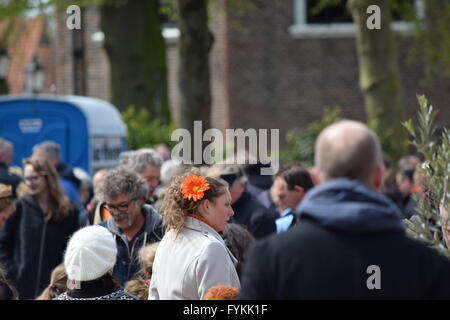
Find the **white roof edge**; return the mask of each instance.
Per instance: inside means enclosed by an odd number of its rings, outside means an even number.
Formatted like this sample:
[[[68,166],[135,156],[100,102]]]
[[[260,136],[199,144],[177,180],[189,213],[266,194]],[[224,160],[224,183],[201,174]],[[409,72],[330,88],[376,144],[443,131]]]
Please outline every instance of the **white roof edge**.
[[[0,102],[17,100],[18,99],[26,99],[47,100],[72,104],[76,107],[85,115],[90,135],[109,135],[126,136],[127,130],[125,123],[122,120],[119,111],[110,103],[101,99],[91,97],[70,95],[30,94],[21,94],[19,95],[9,95],[0,97]]]

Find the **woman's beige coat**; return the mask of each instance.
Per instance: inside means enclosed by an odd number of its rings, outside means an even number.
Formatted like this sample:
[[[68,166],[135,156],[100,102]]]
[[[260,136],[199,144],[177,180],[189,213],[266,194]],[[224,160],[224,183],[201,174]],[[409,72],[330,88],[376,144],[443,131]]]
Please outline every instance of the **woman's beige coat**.
[[[163,238],[156,252],[149,292],[149,300],[171,300],[176,299],[197,300],[201,299],[209,288],[216,285],[226,285],[240,288],[240,282],[235,267],[237,261],[233,256],[218,233],[208,225],[194,218],[187,217],[186,223],[177,236],[173,230],[168,231]]]

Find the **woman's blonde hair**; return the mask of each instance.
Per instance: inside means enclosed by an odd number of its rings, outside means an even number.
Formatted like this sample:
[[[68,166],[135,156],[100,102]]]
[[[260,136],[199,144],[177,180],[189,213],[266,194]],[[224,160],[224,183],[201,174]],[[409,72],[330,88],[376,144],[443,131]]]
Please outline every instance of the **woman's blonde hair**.
[[[61,294],[67,291],[67,282],[68,278],[64,268],[64,264],[61,264],[53,269],[50,280],[50,283],[36,299],[37,300],[51,300]]]
[[[31,165],[39,176],[43,176],[47,183],[48,194],[49,196],[48,211],[45,218],[47,221],[52,220],[58,223],[63,221],[73,213],[73,206],[70,201],[65,195],[58,183],[58,174],[50,161],[42,157],[33,157],[23,160],[23,168],[27,165]]]
[[[148,279],[151,277],[152,273],[152,269],[156,251],[160,243],[161,242],[155,242],[145,246],[140,249],[138,254],[140,263],[141,264],[144,276]]]
[[[199,214],[198,209],[202,201],[206,199],[212,202],[223,194],[225,194],[228,189],[228,183],[221,179],[206,177],[205,178],[209,185],[209,189],[205,191],[202,199],[198,201],[195,201],[183,198],[183,195],[181,191],[181,184],[187,176],[194,175],[201,175],[199,169],[194,168],[182,175],[173,177],[169,186],[166,191],[163,203],[161,208],[163,219],[163,224],[165,227],[166,231],[173,229],[177,234],[185,224],[187,214]]]
[[[135,296],[141,300],[147,300],[149,291],[149,281],[141,278],[137,278],[137,279],[130,280],[126,282],[124,287],[124,291],[129,293]]]

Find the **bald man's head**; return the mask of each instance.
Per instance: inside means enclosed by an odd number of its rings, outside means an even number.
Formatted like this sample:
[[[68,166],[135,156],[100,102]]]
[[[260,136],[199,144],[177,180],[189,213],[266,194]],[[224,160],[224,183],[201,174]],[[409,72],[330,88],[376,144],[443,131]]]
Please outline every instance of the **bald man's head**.
[[[318,169],[321,182],[336,178],[343,177],[364,182],[372,186],[375,173],[382,160],[380,144],[378,137],[375,133],[362,123],[355,121],[347,120],[343,120],[329,126],[322,131],[317,139],[315,147],[315,164]]]

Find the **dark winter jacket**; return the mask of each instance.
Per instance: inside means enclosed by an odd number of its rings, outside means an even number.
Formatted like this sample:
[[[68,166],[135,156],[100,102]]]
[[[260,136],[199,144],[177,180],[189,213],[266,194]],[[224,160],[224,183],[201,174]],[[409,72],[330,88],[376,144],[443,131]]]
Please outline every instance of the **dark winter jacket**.
[[[56,165],[56,169],[59,175],[59,183],[65,194],[74,204],[79,212],[79,223],[82,228],[87,224],[88,217],[88,213],[83,205],[80,201],[78,193],[79,187],[80,189],[81,182],[75,175],[72,167],[65,163],[60,162]]]
[[[247,191],[245,191],[242,195],[232,206],[234,213],[234,215],[230,221],[245,226],[252,235],[257,239],[264,237],[276,231],[275,223],[273,218],[265,207],[260,204],[256,198]]]
[[[112,216],[106,221],[99,224],[100,225],[107,228],[115,237],[118,251],[116,264],[114,268],[114,276],[122,286],[129,280],[130,280],[139,272],[141,267],[139,262],[138,255],[139,250],[146,245],[149,244],[160,241],[163,235],[162,224],[162,216],[154,210],[150,205],[144,204],[142,207],[142,212],[145,217],[145,222],[142,228],[131,241],[128,241],[126,236],[117,226]]]
[[[278,213],[276,205],[273,201],[270,194],[270,189],[264,191],[259,194],[256,198],[270,213],[271,217],[275,220],[279,218],[280,218],[280,213]]]
[[[17,187],[21,181],[20,177],[14,174],[9,172],[8,166],[5,164],[0,162],[0,183],[13,186],[12,187],[13,193],[13,197],[15,198],[17,197],[16,190]]]
[[[21,299],[35,298],[50,282],[50,276],[53,269],[63,261],[63,255],[68,239],[78,228],[78,218],[75,208],[72,215],[62,222],[58,223],[44,220],[44,213],[35,199],[29,196],[19,198],[16,204],[16,211],[8,220],[3,230],[0,230],[0,263],[6,268],[8,275],[12,278],[16,285]]]
[[[406,236],[400,213],[394,204],[384,196],[377,193],[364,184],[346,179],[335,179],[311,190],[307,195],[300,209],[300,219],[298,224],[286,232],[263,240],[250,249],[243,274],[240,298],[245,299],[450,299],[450,261],[432,249]]]
[[[61,178],[71,182],[74,186],[76,190],[80,188],[81,182],[75,175],[72,167],[68,164],[60,162],[56,165],[56,169],[58,173],[58,174]]]
[[[416,210],[416,202],[412,196],[412,194],[404,195],[397,189],[399,188],[391,188],[386,191],[385,195],[391,199],[397,206],[401,212],[404,219],[410,219],[413,215],[417,213]]]

